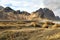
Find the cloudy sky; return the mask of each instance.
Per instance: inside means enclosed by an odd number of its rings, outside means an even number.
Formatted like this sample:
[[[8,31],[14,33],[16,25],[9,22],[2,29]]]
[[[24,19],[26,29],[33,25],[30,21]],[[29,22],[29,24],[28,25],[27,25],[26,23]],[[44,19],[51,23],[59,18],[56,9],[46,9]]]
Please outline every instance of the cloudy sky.
[[[23,11],[32,12],[40,8],[44,8],[45,7],[49,8],[54,11],[55,15],[56,15],[60,16],[60,0],[0,0],[0,6],[8,7],[6,6],[8,6],[12,8],[12,9],[19,10]]]

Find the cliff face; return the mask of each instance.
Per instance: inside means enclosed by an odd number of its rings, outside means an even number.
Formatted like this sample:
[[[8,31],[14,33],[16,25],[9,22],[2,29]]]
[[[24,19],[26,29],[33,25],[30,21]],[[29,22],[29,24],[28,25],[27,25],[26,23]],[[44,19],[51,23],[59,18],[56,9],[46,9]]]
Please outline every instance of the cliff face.
[[[35,11],[36,12],[29,13],[25,11],[16,10],[18,11],[16,11],[14,10],[9,7],[3,8],[5,7],[0,6],[0,20],[40,20],[41,18],[45,19],[43,18],[54,20],[56,20],[57,18],[54,14],[52,10],[50,10],[47,8],[42,8],[44,9],[41,8]],[[60,19],[58,19],[58,20],[59,20]]]

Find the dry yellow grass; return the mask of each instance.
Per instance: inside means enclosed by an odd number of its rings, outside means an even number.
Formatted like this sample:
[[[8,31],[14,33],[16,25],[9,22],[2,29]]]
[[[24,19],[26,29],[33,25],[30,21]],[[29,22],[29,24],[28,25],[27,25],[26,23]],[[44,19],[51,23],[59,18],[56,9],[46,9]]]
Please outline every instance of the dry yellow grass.
[[[42,28],[48,28],[48,24],[44,24],[43,26],[42,24]]]
[[[60,40],[60,32],[58,33],[51,35],[53,36],[47,37],[49,40]]]
[[[14,22],[10,23],[6,22],[8,23],[3,22],[1,23],[0,21],[0,40],[60,40],[60,27],[59,29],[60,25],[58,24],[57,24],[50,22],[41,23],[35,22]],[[13,25],[14,25],[14,26],[13,27]],[[50,27],[52,28],[49,28]],[[21,28],[22,28],[22,29],[21,30]]]
[[[51,26],[53,27],[51,28],[59,28],[60,26],[60,24],[56,24]]]
[[[8,30],[0,32],[0,40],[60,40],[60,29],[56,28],[58,29],[48,29],[42,28],[44,29],[32,28],[34,29],[28,28],[30,29],[25,29],[15,30],[17,29],[13,30]]]
[[[52,25],[52,28],[57,28],[58,24],[54,24],[56,25]]]

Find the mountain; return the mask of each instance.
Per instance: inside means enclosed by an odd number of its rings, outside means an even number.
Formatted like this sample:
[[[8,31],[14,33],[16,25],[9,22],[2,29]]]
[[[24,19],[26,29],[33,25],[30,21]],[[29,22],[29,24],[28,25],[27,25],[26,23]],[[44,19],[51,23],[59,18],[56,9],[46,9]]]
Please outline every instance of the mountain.
[[[26,20],[28,15],[29,15],[31,14],[25,11],[20,12],[20,10],[18,10],[16,11],[9,7],[5,7],[7,8],[2,8],[4,9],[0,10],[0,20]]]
[[[56,16],[56,20],[60,20],[60,17],[58,16]]]
[[[5,12],[10,12],[15,11],[9,7],[7,7],[2,10]]]
[[[4,7],[2,6],[0,6],[0,10],[4,9]]]
[[[60,20],[60,18],[59,17],[54,15],[53,11],[47,8],[41,8],[35,11],[36,12],[29,13],[25,11],[16,10],[16,11],[9,7],[3,8],[5,7],[0,6],[0,20],[38,20],[45,19],[56,20]]]
[[[50,10],[47,8],[42,8],[44,9],[40,8],[41,9],[37,10],[34,12],[32,13],[38,15],[40,18],[44,18],[52,20],[56,19],[55,18],[55,16],[52,10]]]

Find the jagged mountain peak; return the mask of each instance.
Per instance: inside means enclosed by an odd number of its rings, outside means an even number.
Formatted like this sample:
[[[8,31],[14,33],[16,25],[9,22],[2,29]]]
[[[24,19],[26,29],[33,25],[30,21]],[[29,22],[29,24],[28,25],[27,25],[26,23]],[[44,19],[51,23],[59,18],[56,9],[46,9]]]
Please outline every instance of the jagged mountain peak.
[[[9,12],[14,11],[12,8],[8,7],[7,7],[3,9],[5,12]]]
[[[44,18],[51,19],[55,19],[55,15],[54,15],[53,11],[48,8],[41,8],[32,13],[37,14],[38,14],[39,17]]]
[[[36,21],[38,17],[38,19],[43,18],[55,20],[59,17],[57,17],[55,16],[53,11],[48,8],[41,8],[37,10],[36,11],[31,13],[24,11],[16,10],[18,11],[13,10],[12,8],[8,7],[5,8],[1,7],[2,8],[4,9],[2,10],[0,10],[0,19],[4,19],[8,20],[6,19],[15,20],[23,20],[36,19]]]

